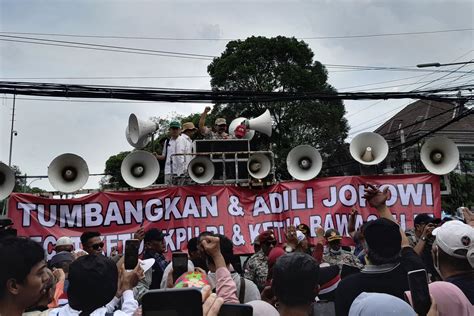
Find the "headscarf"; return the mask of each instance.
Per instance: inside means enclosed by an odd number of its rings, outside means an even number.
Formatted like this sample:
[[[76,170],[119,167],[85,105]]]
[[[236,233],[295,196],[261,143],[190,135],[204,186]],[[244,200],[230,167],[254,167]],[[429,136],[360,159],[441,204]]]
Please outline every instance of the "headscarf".
[[[270,304],[264,301],[260,300],[255,300],[247,303],[245,304],[247,305],[251,305],[253,308],[253,316],[278,316],[279,312]]]
[[[463,292],[455,285],[451,283],[443,281],[437,281],[429,284],[429,290],[430,294],[434,299],[437,305],[438,311],[439,316],[447,315],[448,316],[456,315],[457,316],[465,316],[474,315],[474,308]],[[410,291],[406,291],[405,293],[408,298],[410,302],[412,302],[411,293]]]
[[[349,316],[383,316],[387,315],[406,316],[416,316],[416,314],[412,307],[407,303],[399,298],[383,293],[370,293],[362,292],[353,302],[349,311]]]

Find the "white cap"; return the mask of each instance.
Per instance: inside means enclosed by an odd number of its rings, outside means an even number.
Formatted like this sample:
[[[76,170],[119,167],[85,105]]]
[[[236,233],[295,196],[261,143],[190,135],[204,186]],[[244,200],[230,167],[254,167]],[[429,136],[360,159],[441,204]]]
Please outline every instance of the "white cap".
[[[458,220],[453,220],[445,223],[440,227],[433,230],[432,235],[436,237],[435,242],[444,252],[453,257],[464,259],[468,259],[471,265],[474,266],[474,228]]]
[[[71,239],[72,238],[66,237],[61,237],[57,240],[56,245],[57,246],[62,246],[69,245],[73,245],[73,243]]]
[[[301,231],[297,230],[296,233],[296,237],[298,241],[298,243],[302,242],[305,238],[306,240],[306,237]]]

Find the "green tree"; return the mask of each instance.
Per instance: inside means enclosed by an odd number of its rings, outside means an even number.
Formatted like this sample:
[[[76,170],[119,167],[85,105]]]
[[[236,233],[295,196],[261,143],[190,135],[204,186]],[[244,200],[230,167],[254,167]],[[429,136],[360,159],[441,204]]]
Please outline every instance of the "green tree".
[[[305,42],[292,38],[279,36],[274,38],[254,37],[229,42],[220,57],[215,58],[208,68],[211,79],[212,90],[272,92],[319,92],[333,93],[337,91],[327,82],[328,76],[327,71],[321,63],[314,60],[314,54]],[[277,172],[284,180],[289,178],[286,166],[286,156],[293,147],[302,144],[309,144],[319,149],[327,166],[341,164],[347,161],[347,150],[344,143],[348,130],[347,122],[344,117],[345,109],[341,100],[327,101],[308,100],[304,101],[251,103],[216,104],[212,114],[225,117],[229,122],[236,117],[257,117],[269,108],[273,121],[273,133],[271,138],[258,133],[252,142],[252,147],[256,149],[268,149],[270,145],[276,157]],[[329,169],[322,174],[340,174],[340,169]]]

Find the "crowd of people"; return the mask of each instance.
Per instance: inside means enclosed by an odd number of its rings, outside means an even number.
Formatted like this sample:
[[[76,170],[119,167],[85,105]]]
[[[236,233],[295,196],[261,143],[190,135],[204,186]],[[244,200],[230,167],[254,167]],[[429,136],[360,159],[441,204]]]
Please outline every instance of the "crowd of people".
[[[99,232],[84,232],[81,237],[82,249],[75,249],[69,237],[59,237],[55,246],[56,253],[47,263],[42,246],[29,238],[7,235],[0,240],[0,316],[37,315],[67,316],[72,315],[143,315],[142,299],[150,290],[200,286],[202,295],[202,313],[209,316],[218,315],[223,303],[252,305],[254,315],[417,315],[413,304],[416,293],[410,293],[409,272],[425,269],[431,302],[426,315],[474,315],[474,215],[465,210],[465,221],[434,218],[426,214],[418,214],[414,221],[414,229],[403,231],[385,204],[389,193],[368,185],[365,197],[369,204],[377,210],[379,218],[356,227],[357,210],[352,210],[349,225],[349,236],[342,236],[337,230],[318,228],[313,239],[309,227],[304,224],[288,228],[285,243],[279,244],[272,230],[261,232],[254,242],[255,253],[242,265],[239,257],[235,256],[232,241],[224,235],[205,232],[188,241],[188,271],[175,281],[172,264],[165,257],[165,234],[158,228],[138,229],[133,237],[143,242],[143,260],[152,260],[152,267],[146,270],[140,263],[132,270],[125,270],[121,248],[110,259],[104,255],[104,245]]]

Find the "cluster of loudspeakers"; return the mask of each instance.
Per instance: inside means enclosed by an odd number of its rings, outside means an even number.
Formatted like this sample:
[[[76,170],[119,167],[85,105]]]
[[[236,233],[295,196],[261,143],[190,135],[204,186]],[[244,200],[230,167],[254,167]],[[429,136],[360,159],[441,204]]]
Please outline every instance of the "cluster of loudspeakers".
[[[146,151],[140,150],[136,150],[128,155],[121,164],[121,173],[125,182],[132,187],[137,188],[144,188],[153,184],[158,177],[160,170],[159,164],[156,160],[155,156]],[[125,133],[128,143],[133,147],[137,149],[143,149],[152,140],[152,136],[158,128],[157,124],[153,122],[138,119],[136,115],[132,113],[129,118]],[[270,137],[272,133],[272,118],[269,110],[266,110],[263,114],[255,118],[250,119],[242,117],[233,120],[229,126],[229,133],[235,136],[235,129],[240,125],[244,125],[247,131],[243,139],[251,140],[257,131]],[[209,158],[202,156],[197,156],[191,160],[188,169],[188,176],[195,182],[199,184],[209,183],[213,179],[215,172],[214,164]],[[249,174],[256,179],[263,179],[270,173],[272,165],[271,161],[266,155],[260,154],[255,154],[250,157],[248,163]]]
[[[48,167],[48,178],[52,186],[58,191],[66,193],[72,193],[82,188],[86,183],[89,177],[89,170],[87,164],[82,157],[71,153],[67,153],[54,158]],[[447,174],[455,169],[459,162],[459,152],[457,146],[447,138],[438,136],[428,139],[422,147],[420,153],[421,162],[429,172],[439,175]],[[121,175],[129,185],[135,188],[144,188],[153,184],[158,177],[160,170],[159,163],[153,154],[142,150],[138,150],[129,154],[123,161],[121,167]],[[322,169],[322,160],[321,155],[317,149],[308,145],[301,145],[292,149],[287,156],[286,162],[288,171],[293,178],[302,181],[307,181],[316,177]],[[355,160],[364,165],[375,165],[381,162],[387,157],[389,150],[386,140],[381,136],[375,133],[361,133],[354,138],[350,144],[350,154]],[[208,157],[202,156],[196,156],[190,163],[188,167],[188,174],[192,180],[199,184],[209,183],[214,178],[214,165]],[[247,168],[251,177],[261,180],[270,174],[273,165],[267,154],[253,154],[248,159]],[[156,125],[140,123],[135,116],[127,128],[127,136],[133,144],[144,144],[152,129],[156,129]],[[4,163],[0,163],[0,200],[8,197],[15,187],[15,175],[13,170]],[[268,117],[264,120],[259,117],[256,121],[248,120],[256,131],[263,130],[271,134],[271,130],[265,130],[263,125],[268,126]]]

